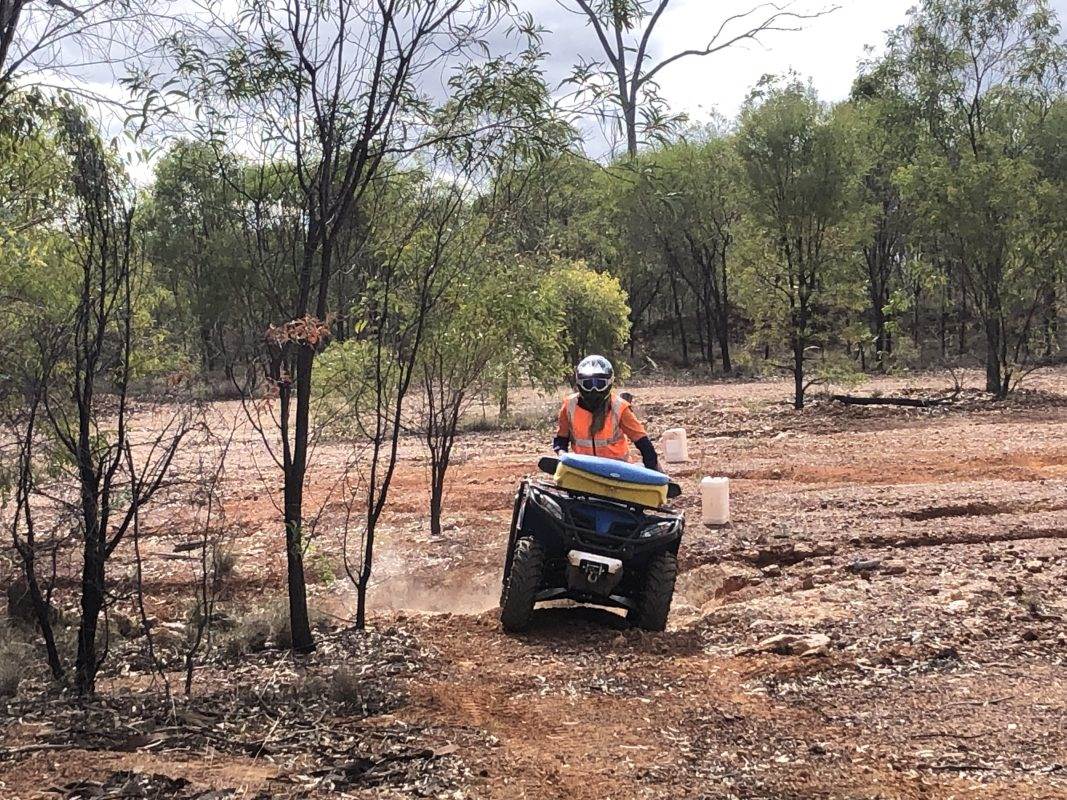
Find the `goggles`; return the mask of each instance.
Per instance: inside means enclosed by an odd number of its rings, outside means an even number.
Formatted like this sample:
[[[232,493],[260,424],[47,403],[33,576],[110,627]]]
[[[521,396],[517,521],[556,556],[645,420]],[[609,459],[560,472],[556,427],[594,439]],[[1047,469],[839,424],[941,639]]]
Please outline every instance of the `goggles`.
[[[601,392],[610,388],[614,380],[609,377],[596,376],[594,377],[579,377],[576,382],[580,390],[588,392]]]

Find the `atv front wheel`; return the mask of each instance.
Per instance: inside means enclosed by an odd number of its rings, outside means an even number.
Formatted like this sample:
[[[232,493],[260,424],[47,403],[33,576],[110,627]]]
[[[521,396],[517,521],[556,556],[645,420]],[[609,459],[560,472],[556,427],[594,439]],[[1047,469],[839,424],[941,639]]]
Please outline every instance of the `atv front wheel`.
[[[672,601],[677,573],[677,559],[675,553],[665,552],[652,558],[648,565],[643,589],[640,596],[638,608],[629,615],[637,627],[651,631],[661,631],[665,629]]]
[[[513,554],[510,571],[505,582],[504,593],[501,605],[501,620],[504,630],[510,632],[521,632],[526,630],[531,622],[537,592],[540,586],[545,558],[544,547],[532,537],[523,537],[517,541]]]

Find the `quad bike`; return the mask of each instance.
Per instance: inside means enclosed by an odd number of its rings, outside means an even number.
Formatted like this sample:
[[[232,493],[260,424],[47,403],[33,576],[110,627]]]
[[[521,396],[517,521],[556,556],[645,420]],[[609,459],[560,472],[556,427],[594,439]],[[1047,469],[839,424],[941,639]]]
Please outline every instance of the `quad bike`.
[[[536,602],[567,599],[581,603],[625,609],[632,625],[655,632],[664,630],[671,605],[677,569],[677,555],[684,528],[684,513],[666,507],[667,499],[677,497],[682,491],[663,474],[637,465],[597,457],[563,454],[560,459],[542,458],[538,468],[552,479],[537,476],[524,479],[517,490],[506,556],[500,605],[502,626],[509,632],[520,632],[530,627]]]

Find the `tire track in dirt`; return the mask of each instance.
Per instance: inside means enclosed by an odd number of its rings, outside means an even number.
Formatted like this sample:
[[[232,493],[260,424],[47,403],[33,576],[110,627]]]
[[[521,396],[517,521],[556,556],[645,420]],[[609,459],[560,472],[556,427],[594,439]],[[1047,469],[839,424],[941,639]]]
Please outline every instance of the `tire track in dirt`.
[[[489,778],[479,797],[571,798],[578,800],[632,797],[641,783],[655,783],[656,774],[675,751],[667,729],[677,721],[678,703],[686,703],[692,682],[741,714],[740,707],[753,702],[737,689],[738,680],[714,660],[705,659],[692,637],[685,633],[663,634],[658,648],[696,651],[667,661],[656,653],[634,652],[626,673],[655,672],[668,665],[667,675],[674,681],[671,692],[650,700],[645,691],[626,696],[616,691],[573,686],[573,677],[584,668],[595,674],[598,668],[587,663],[622,649],[634,650],[627,635],[565,619],[568,610],[554,610],[546,620],[542,611],[541,632],[530,640],[505,636],[496,630],[495,615],[449,621],[445,632],[439,625],[426,630],[440,650],[446,675],[413,691],[413,705],[407,710],[427,715],[434,724],[479,728],[499,740],[499,746],[477,758],[476,771],[485,770]],[[586,612],[572,611],[580,620]],[[612,621],[604,614],[600,624]]]
[[[900,745],[891,730],[863,729],[859,754],[852,756],[859,733],[848,716],[834,721],[819,709],[770,698],[757,687],[764,681],[819,680],[819,675],[854,670],[850,660],[712,656],[702,650],[699,637],[689,627],[662,634],[622,633],[602,627],[611,620],[568,608],[553,613],[530,638],[508,637],[496,629],[495,614],[423,622],[422,634],[440,651],[435,675],[411,687],[405,714],[432,725],[488,734],[494,743],[464,754],[473,772],[480,777],[471,790],[472,797],[601,800],[638,798],[757,798],[874,797],[914,800],[937,798],[1061,798],[1065,794],[1039,791],[1030,782],[991,779],[983,786],[974,781],[902,770],[893,754]],[[614,687],[609,679],[622,675],[623,681]]]

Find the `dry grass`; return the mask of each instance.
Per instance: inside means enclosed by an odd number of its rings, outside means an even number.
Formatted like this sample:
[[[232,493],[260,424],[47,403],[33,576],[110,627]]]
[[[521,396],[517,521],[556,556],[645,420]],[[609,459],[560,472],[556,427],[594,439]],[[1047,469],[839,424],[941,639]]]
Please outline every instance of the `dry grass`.
[[[309,678],[303,685],[303,692],[309,696],[317,698],[325,698],[335,705],[350,708],[365,709],[367,702],[367,680],[359,670],[350,666],[341,666],[327,675]]]
[[[232,629],[222,639],[223,650],[229,655],[235,657],[248,653],[263,651],[273,645],[279,648],[286,649],[292,647],[292,638],[287,599],[279,598],[236,619]],[[328,619],[326,615],[313,607],[309,607],[309,615],[312,628],[320,630],[327,627]]]
[[[248,653],[260,652],[268,648],[273,632],[272,621],[269,615],[261,611],[256,611],[237,619],[234,629],[224,636],[221,641],[223,650],[230,656],[235,658]]]
[[[35,663],[33,648],[24,640],[22,631],[10,624],[0,624],[0,697],[10,697],[16,695],[21,680],[42,666]]]
[[[235,573],[238,560],[237,555],[231,548],[217,547],[213,550],[212,559],[212,573],[215,580],[219,583],[223,583],[232,578]]]

